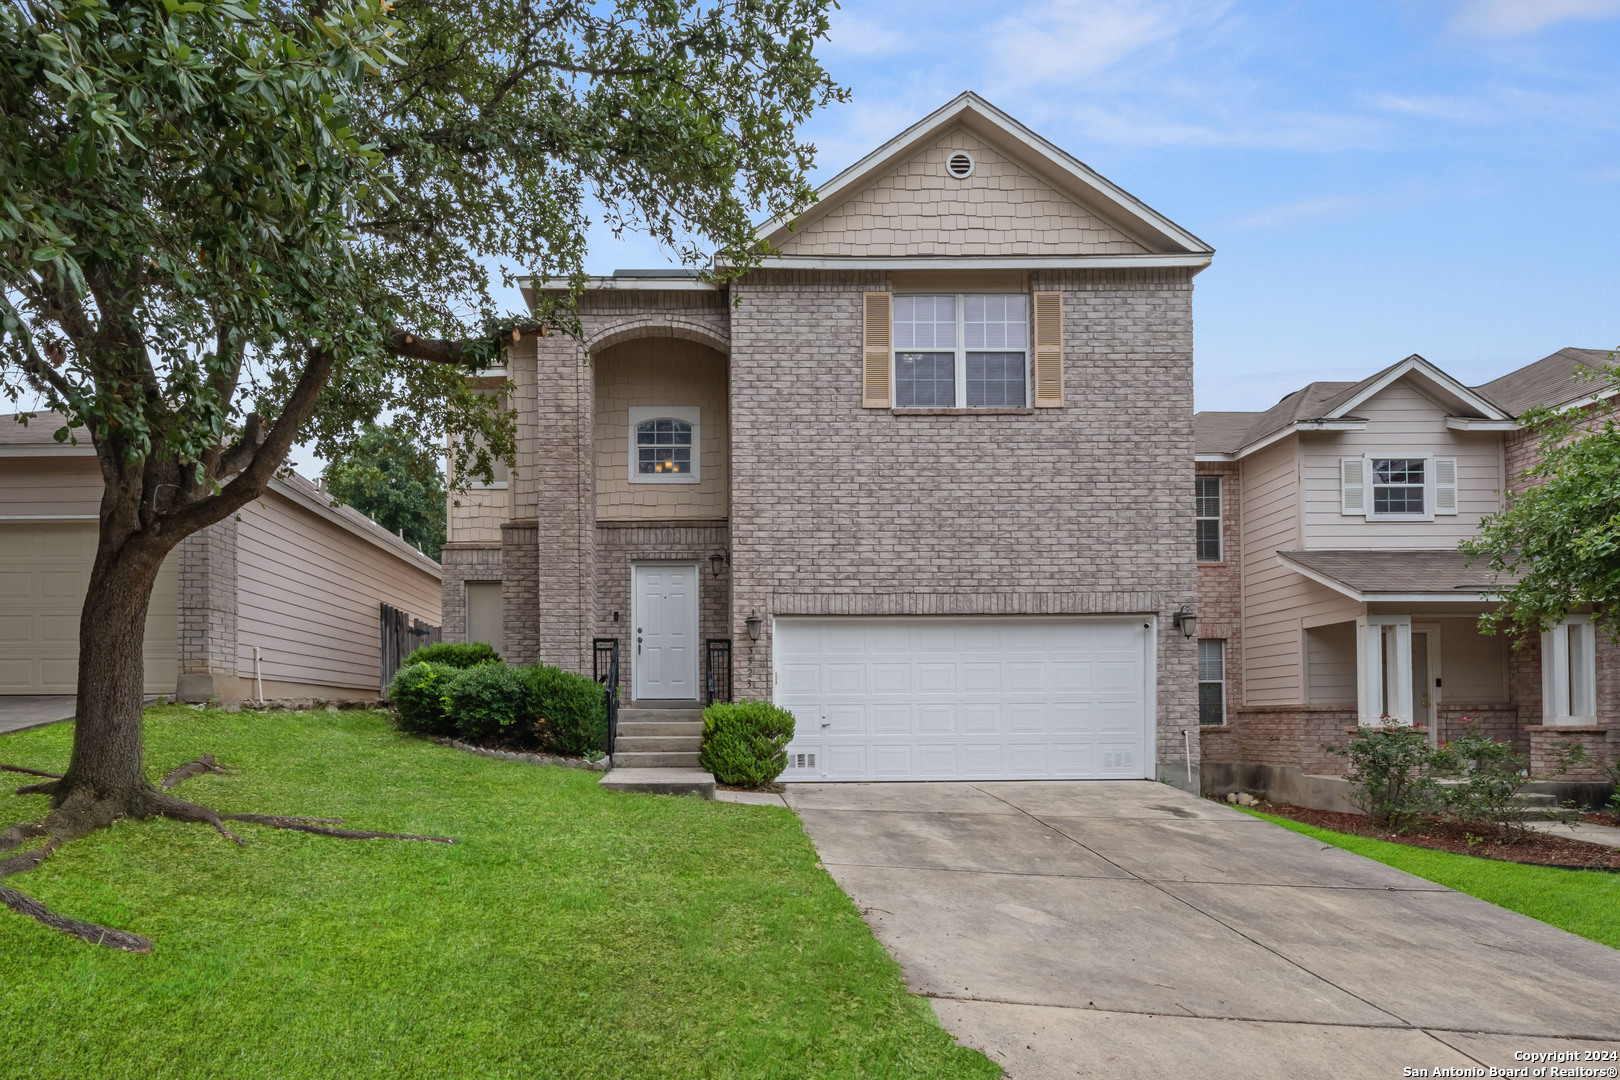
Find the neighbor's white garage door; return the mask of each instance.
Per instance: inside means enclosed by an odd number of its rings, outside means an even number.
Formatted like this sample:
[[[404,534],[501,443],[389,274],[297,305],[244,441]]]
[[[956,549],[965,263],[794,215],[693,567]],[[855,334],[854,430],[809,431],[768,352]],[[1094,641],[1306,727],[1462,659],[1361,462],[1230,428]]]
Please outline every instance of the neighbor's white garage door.
[[[1151,633],[1143,617],[859,618],[779,617],[774,621],[775,702],[795,713],[796,731],[783,781],[1150,778],[1148,750],[1152,718]]]
[[[76,692],[79,620],[97,544],[97,525],[93,522],[0,522],[0,694],[72,694]],[[178,669],[178,555],[172,552],[159,572],[148,610],[144,646],[146,694],[174,694]]]

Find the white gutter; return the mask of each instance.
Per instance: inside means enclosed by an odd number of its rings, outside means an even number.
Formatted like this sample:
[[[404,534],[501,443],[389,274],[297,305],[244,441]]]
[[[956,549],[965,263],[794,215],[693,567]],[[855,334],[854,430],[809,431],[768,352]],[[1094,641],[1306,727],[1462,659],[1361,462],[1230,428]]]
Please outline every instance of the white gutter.
[[[1484,419],[1467,417],[1447,416],[1446,427],[1451,430],[1464,431],[1506,432],[1518,430],[1521,426],[1517,420]]]
[[[762,261],[758,269],[822,269],[827,270],[864,269],[887,270],[1082,269],[1153,268],[1186,268],[1201,270],[1211,265],[1212,256],[1208,254],[1099,255],[960,257],[928,256],[771,256]]]

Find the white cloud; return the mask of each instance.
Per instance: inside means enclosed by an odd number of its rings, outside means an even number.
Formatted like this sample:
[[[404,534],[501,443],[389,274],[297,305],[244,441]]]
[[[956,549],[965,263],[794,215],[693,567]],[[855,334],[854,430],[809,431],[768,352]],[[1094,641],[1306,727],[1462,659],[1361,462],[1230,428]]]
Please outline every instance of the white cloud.
[[[1144,3],[1125,0],[1042,0],[1007,18],[991,30],[992,49],[1001,81],[1013,84],[1075,84],[1152,50],[1149,62],[1163,62],[1176,48],[1177,40],[1192,32],[1209,29],[1222,21],[1231,5],[1227,3],[1194,3],[1171,0]]]
[[[1361,207],[1364,201],[1356,197],[1340,195],[1326,195],[1296,200],[1280,204],[1254,212],[1234,220],[1231,225],[1237,228],[1264,229],[1290,224],[1302,220],[1343,214]]]
[[[1509,37],[1532,33],[1557,23],[1572,20],[1593,20],[1620,16],[1620,0],[1463,0],[1454,17],[1453,25],[1464,33],[1488,37]]]
[[[834,11],[831,16],[828,40],[820,48],[828,53],[865,57],[879,57],[896,55],[915,50],[921,43],[916,34],[905,32],[874,19],[858,15],[846,8]]]

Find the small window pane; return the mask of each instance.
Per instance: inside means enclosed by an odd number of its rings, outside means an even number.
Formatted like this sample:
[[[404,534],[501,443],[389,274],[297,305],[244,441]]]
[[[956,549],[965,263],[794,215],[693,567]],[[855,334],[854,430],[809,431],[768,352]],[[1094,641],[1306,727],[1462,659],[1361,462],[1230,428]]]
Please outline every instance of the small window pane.
[[[1021,352],[969,352],[966,357],[967,379],[967,406],[972,407],[1021,407],[1025,405],[1025,354]]]
[[[1027,348],[1027,319],[1026,298],[1021,295],[969,295],[964,298],[964,344],[967,349],[994,349],[1023,350]]]
[[[1375,514],[1425,514],[1425,458],[1411,459],[1373,459],[1373,510]]]
[[[691,474],[692,424],[674,419],[662,418],[639,423],[636,429],[638,473],[644,475],[668,475]]]
[[[1198,641],[1199,716],[1201,724],[1223,724],[1225,699],[1224,686],[1224,658],[1225,640],[1207,639]]]
[[[956,325],[955,296],[942,296],[896,296],[894,300],[894,347],[898,350],[956,349]]]
[[[1195,482],[1195,520],[1198,561],[1211,562],[1222,562],[1221,482],[1219,476],[1199,476]]]
[[[955,358],[953,353],[909,353],[896,353],[895,360],[896,407],[935,408],[954,407]]]

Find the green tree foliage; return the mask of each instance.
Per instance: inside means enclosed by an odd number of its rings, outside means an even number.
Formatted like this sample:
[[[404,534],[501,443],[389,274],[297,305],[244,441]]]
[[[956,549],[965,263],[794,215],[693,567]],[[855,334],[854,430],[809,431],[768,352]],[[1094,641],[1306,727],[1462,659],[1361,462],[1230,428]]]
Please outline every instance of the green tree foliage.
[[[325,475],[330,496],[359,510],[390,531],[399,533],[433,559],[438,559],[445,539],[446,493],[437,450],[424,444],[398,419],[388,426],[369,424],[346,454],[328,465]]]
[[[79,793],[101,807],[92,818],[153,813],[138,747],[143,620],[157,569],[176,543],[258,498],[294,443],[310,439],[322,458],[338,460],[370,421],[398,411],[422,438],[457,435],[456,476],[491,476],[493,455],[511,458],[512,418],[471,380],[523,334],[578,331],[566,298],[517,315],[500,311],[491,296],[492,265],[582,284],[586,230],[595,205],[614,229],[641,229],[694,265],[712,251],[719,265],[745,271],[760,258],[750,220],[798,212],[814,198],[805,177],[814,150],[798,133],[814,110],[843,95],[814,56],[831,0],[274,0],[19,0],[0,9],[0,389],[70,415],[57,437],[89,440],[105,480],[98,551],[82,620],[77,744],[56,805]]]
[[[1502,596],[1498,608],[1480,621],[1489,631],[1511,626],[1525,637],[1545,631],[1578,607],[1590,605],[1613,634],[1620,630],[1612,617],[1620,594],[1620,426],[1611,403],[1559,410],[1533,409],[1519,419],[1539,436],[1538,460],[1519,478],[1530,485],[1520,494],[1509,493],[1503,510],[1484,518],[1479,534],[1460,546],[1475,561],[1483,561]],[[1594,392],[1620,384],[1620,367],[1612,365],[1591,374]]]

